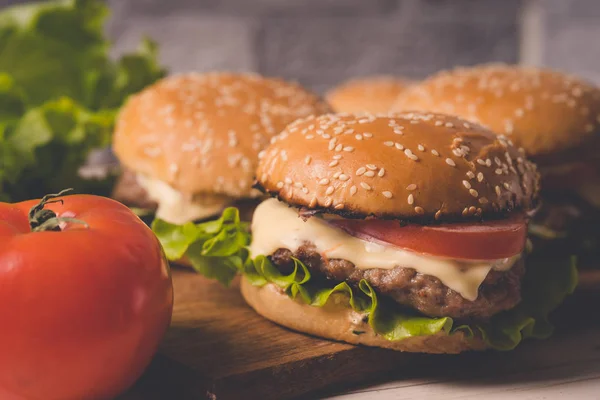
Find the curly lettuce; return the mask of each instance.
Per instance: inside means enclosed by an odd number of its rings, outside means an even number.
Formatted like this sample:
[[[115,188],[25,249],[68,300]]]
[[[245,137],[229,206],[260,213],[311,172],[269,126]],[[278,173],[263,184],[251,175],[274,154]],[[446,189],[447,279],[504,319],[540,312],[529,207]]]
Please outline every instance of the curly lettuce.
[[[102,29],[109,10],[104,1],[96,0],[57,0],[9,7],[0,12],[0,200],[17,201],[70,187],[99,194],[109,194],[110,179],[102,182],[86,182],[76,173],[94,148],[109,145],[116,113],[127,97],[163,76],[166,72],[158,65],[156,45],[146,40],[138,51],[113,61],[109,56],[109,43]]]
[[[316,307],[323,307],[335,295],[344,297],[349,307],[366,317],[369,325],[376,333],[390,341],[402,340],[414,336],[433,335],[443,331],[449,335],[460,330],[469,336],[475,334],[480,335],[489,347],[498,350],[511,350],[527,338],[543,339],[551,335],[553,328],[548,319],[551,312],[562,303],[566,296],[574,291],[577,283],[577,273],[574,260],[548,263],[542,260],[529,259],[522,285],[522,300],[515,308],[498,314],[485,323],[459,324],[451,318],[433,318],[401,310],[394,302],[381,299],[365,279],[355,287],[345,282],[339,283],[313,279],[308,268],[299,259],[294,259],[294,268],[290,274],[282,274],[272,263],[269,258],[261,255],[251,258],[248,249],[250,235],[247,224],[240,221],[236,208],[228,208],[219,220],[200,224],[173,225],[156,219],[151,227],[161,242],[169,259],[175,261],[185,258],[190,260],[198,272],[227,284],[238,273],[243,274],[252,285],[259,286],[274,284],[281,288],[291,298]]]

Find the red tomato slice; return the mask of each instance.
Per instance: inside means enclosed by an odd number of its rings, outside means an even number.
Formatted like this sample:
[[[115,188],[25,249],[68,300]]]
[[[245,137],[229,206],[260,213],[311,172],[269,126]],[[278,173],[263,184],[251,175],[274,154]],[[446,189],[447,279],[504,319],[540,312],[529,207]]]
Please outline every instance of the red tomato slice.
[[[523,215],[518,215],[509,219],[480,222],[454,223],[426,226],[411,224],[402,227],[398,221],[382,220],[356,220],[342,219],[329,221],[329,223],[345,231],[351,235],[368,240],[374,239],[415,252],[456,259],[483,260],[501,259],[513,256],[523,251],[526,242],[527,232],[525,219]]]

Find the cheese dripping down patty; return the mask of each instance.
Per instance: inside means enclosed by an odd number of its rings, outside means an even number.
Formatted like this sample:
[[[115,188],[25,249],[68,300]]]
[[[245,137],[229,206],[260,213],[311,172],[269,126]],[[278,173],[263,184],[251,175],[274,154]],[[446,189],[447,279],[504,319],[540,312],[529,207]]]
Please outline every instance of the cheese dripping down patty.
[[[150,199],[156,202],[158,206],[156,213],[156,217],[174,224],[183,224],[190,221],[198,220],[217,215],[225,208],[233,203],[235,200],[229,196],[212,194],[198,195],[186,195],[176,190],[165,182],[149,178],[138,174],[137,178],[139,185],[145,189]]]
[[[419,273],[436,277],[445,285],[458,293],[467,300],[473,301],[477,299],[479,287],[491,270],[507,271],[519,260],[520,254],[505,259],[477,261],[456,260],[417,253],[394,246],[372,242],[355,237],[328,224],[320,218],[312,217],[305,221],[298,216],[297,210],[275,199],[269,199],[260,204],[254,213],[252,225],[252,242],[249,248],[253,257],[260,255],[270,256],[281,248],[288,249],[294,252],[306,242],[312,242],[316,247],[317,252],[330,259],[342,259],[350,261],[359,269],[392,269],[398,266],[414,269]]]

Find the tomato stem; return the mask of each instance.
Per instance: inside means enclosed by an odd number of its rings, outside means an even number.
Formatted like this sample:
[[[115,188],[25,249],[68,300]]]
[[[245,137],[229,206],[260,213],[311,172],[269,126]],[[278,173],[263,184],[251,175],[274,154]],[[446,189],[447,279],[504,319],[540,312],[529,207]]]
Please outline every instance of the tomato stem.
[[[31,208],[28,214],[29,223],[32,231],[34,232],[49,231],[61,231],[60,224],[62,222],[82,223],[87,229],[90,226],[84,221],[73,218],[63,217],[58,217],[55,212],[44,208],[47,204],[56,203],[64,203],[62,199],[55,199],[66,194],[74,190],[70,188],[62,191],[56,194],[49,194],[43,197],[39,203]]]

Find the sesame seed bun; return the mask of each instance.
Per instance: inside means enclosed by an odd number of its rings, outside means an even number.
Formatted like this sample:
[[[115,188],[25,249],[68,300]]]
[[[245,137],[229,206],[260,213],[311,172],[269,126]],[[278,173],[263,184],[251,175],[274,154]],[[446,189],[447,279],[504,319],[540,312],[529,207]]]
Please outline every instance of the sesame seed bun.
[[[181,193],[192,195],[204,193],[222,195],[236,198],[252,196],[252,180],[257,161],[257,153],[269,143],[270,138],[278,133],[288,124],[298,118],[329,111],[328,106],[315,95],[296,84],[251,74],[219,73],[173,75],[160,81],[131,97],[120,113],[116,126],[113,145],[116,154],[123,165],[136,173],[164,182]]]
[[[522,146],[533,160],[539,163],[552,163],[589,158],[600,159],[597,149],[600,144],[600,89],[575,77],[546,69],[496,64],[488,64],[480,66],[443,71],[413,86],[400,94],[391,110],[398,111],[415,109],[452,114],[485,125],[495,132],[506,135],[518,146]]]
[[[354,344],[388,348],[399,351],[430,353],[448,353],[455,354],[470,350],[482,350],[486,348],[484,342],[478,337],[467,338],[461,331],[451,335],[444,333],[427,336],[419,336],[407,338],[399,341],[390,341],[376,334],[369,325],[361,321],[362,316],[347,306],[347,301],[336,301],[341,295],[336,293],[324,307],[314,307],[292,299],[273,284],[258,287],[251,285],[245,277],[241,279],[241,292],[245,300],[257,313],[274,322],[294,330],[322,337]],[[357,330],[365,333],[358,335],[352,332]]]
[[[390,76],[372,76],[362,78],[354,79],[344,82],[330,90],[326,94],[326,99],[333,109],[337,112],[360,113],[358,112],[380,113],[384,113],[388,111],[398,96],[411,82],[406,80]]]
[[[298,120],[287,127],[259,157],[256,187],[292,205],[360,218],[372,215],[383,218],[457,220],[519,209],[528,210],[536,204],[538,189],[538,176],[535,166],[505,138],[477,125],[455,117],[438,114],[409,112],[386,116],[332,114]]]

